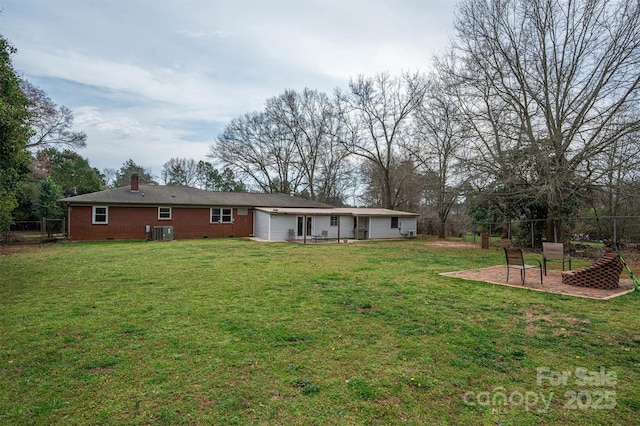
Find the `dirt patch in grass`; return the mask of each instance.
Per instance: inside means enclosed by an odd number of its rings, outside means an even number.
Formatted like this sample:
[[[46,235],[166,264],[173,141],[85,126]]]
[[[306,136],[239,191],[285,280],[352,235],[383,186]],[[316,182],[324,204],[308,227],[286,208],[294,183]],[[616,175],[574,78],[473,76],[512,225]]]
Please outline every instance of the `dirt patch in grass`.
[[[376,307],[372,305],[361,305],[363,306],[359,306],[356,311],[359,313],[364,314],[375,311],[376,309]]]
[[[112,366],[96,366],[98,367],[94,367],[87,370],[89,374],[99,374],[104,372],[113,370],[115,368]]]
[[[383,399],[374,401],[378,404],[384,406],[390,406],[388,405],[395,406],[399,406],[401,401],[399,397],[393,396],[388,396],[390,397]]]
[[[8,255],[16,253],[25,252],[32,252],[40,249],[42,247],[38,244],[2,244],[0,247],[0,255]]]
[[[211,399],[206,396],[202,394],[198,394],[196,397],[196,401],[198,402],[198,409],[197,407],[198,412],[202,412],[209,409],[217,404],[217,400]]]
[[[534,305],[520,311],[525,313],[525,331],[528,336],[539,336],[544,334],[541,326],[550,328],[553,336],[559,336],[571,334],[575,332],[577,327],[590,323],[590,319],[581,319],[560,313],[552,312],[552,308],[544,305]]]
[[[441,247],[462,248],[474,248],[479,246],[479,242],[475,244],[471,242],[454,241],[440,240],[430,241],[427,244],[431,246]]]

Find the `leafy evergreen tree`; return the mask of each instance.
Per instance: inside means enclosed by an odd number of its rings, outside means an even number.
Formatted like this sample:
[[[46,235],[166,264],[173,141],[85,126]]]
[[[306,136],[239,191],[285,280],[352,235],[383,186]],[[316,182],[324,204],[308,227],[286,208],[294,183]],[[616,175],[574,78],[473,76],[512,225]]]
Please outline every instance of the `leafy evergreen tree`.
[[[136,164],[132,159],[128,159],[122,166],[118,172],[113,185],[116,188],[124,186],[129,186],[132,174],[138,174],[139,178],[139,183],[142,184],[157,185],[157,182],[153,180],[153,177],[150,170],[145,170],[145,168]]]
[[[102,182],[100,175],[95,169],[90,167],[88,160],[76,153],[70,150],[60,151],[54,148],[49,148],[38,153],[37,158],[39,161],[45,163],[49,174],[55,183],[59,185],[62,191],[65,196],[80,195],[101,190]]]
[[[224,169],[221,174],[214,166],[211,162],[199,161],[196,166],[197,174],[197,184],[202,189],[210,191],[237,192],[247,192],[247,189],[245,185],[241,180],[237,179],[235,173],[228,167]]]
[[[38,183],[36,199],[36,212],[38,216],[38,219],[55,219],[63,217],[64,212],[57,200],[63,197],[62,191],[59,185],[57,185],[50,175]]]
[[[55,183],[51,176],[46,177],[38,183],[36,202],[36,213],[39,220],[48,219],[59,219],[64,217],[64,210],[57,201],[59,199],[63,196],[60,186]],[[46,225],[46,231],[48,236],[51,237],[52,233],[51,222],[47,220]]]
[[[11,56],[16,50],[6,41],[4,37],[0,36],[0,232],[7,231],[12,221],[11,214],[18,204],[16,195],[22,181],[29,172],[29,157],[26,147],[31,134],[29,124],[28,100],[20,88],[20,80],[16,74],[11,62]]]

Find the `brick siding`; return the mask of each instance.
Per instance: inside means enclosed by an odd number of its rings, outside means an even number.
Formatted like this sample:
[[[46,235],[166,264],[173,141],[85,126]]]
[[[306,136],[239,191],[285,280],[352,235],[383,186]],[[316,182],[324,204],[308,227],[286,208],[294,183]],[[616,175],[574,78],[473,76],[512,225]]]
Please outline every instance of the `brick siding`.
[[[68,212],[68,236],[70,240],[86,241],[115,240],[143,240],[147,238],[146,225],[150,225],[151,229],[156,226],[173,226],[174,238],[179,239],[219,238],[234,237],[249,237],[253,232],[253,208],[243,209],[247,214],[238,216],[238,209],[233,208],[234,223],[210,223],[210,209],[199,207],[172,207],[172,220],[158,220],[158,206],[147,207],[108,206],[108,224],[92,224],[92,206],[70,206]]]

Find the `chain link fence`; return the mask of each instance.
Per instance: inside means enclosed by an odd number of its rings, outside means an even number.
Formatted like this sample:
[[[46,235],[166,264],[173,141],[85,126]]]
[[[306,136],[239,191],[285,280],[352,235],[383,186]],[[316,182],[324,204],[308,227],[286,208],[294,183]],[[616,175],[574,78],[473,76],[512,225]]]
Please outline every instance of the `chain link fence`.
[[[537,249],[542,247],[542,242],[559,242],[576,245],[607,246],[617,245],[621,248],[631,248],[640,250],[640,216],[608,216],[604,217],[592,217],[564,218],[553,220],[506,220],[499,222],[452,221],[444,224],[433,218],[420,218],[418,232],[427,235],[435,235],[447,238],[461,238],[465,241],[472,242],[479,242],[480,234],[488,233],[491,241],[504,240],[507,244]]]
[[[11,225],[10,229],[2,235],[2,242],[5,244],[21,244],[38,243],[58,240],[66,236],[65,219],[43,219],[39,221],[17,221]]]

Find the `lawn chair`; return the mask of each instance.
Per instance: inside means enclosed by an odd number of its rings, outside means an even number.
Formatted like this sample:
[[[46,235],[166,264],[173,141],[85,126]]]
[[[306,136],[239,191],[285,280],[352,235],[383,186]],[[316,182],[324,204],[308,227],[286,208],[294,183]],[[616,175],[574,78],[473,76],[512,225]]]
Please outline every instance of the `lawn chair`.
[[[326,230],[322,230],[320,235],[314,235],[313,238],[316,242],[321,240],[326,241],[328,241],[328,231]]]
[[[509,279],[509,272],[511,268],[520,269],[520,276],[522,285],[525,285],[526,271],[528,269],[539,268],[540,274],[541,286],[543,283],[542,266],[539,260],[535,259],[531,259],[536,261],[539,265],[531,265],[525,264],[522,250],[518,248],[504,248],[506,258],[507,266],[507,284]]]
[[[569,254],[565,255],[563,245],[562,243],[551,243],[543,242],[543,263],[544,275],[547,276],[547,262],[561,262],[563,271],[565,270],[564,263],[568,263],[569,268],[567,269],[571,270],[571,257]]]

